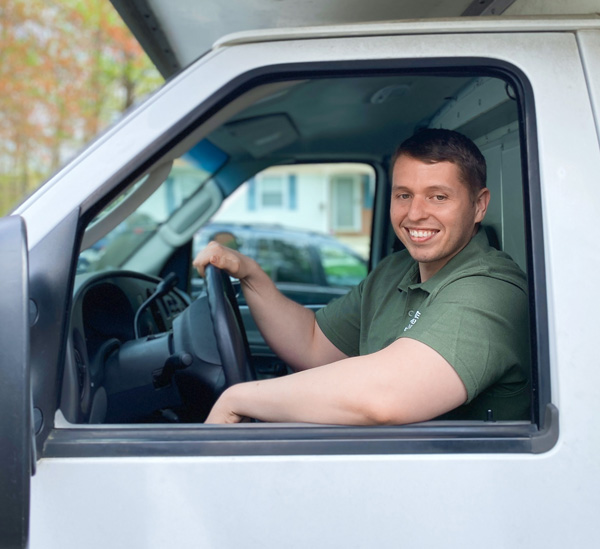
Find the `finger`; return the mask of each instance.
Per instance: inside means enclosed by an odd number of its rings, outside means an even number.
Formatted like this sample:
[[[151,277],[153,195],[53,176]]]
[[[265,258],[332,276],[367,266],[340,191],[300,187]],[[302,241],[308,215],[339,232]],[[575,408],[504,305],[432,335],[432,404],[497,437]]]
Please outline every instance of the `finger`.
[[[192,262],[193,267],[197,270],[200,276],[203,277],[205,273],[205,267],[209,262],[204,251],[201,251]]]
[[[211,264],[218,268],[223,270],[231,276],[235,277],[239,277],[240,267],[240,263],[239,259],[235,255],[228,253],[221,254],[212,254],[209,260]]]
[[[199,275],[203,277],[205,274],[205,267],[209,264],[215,264],[215,266],[218,266],[212,258],[216,255],[223,253],[222,247],[218,243],[211,241],[205,248],[198,253],[196,257],[192,263],[193,267],[198,271]]]

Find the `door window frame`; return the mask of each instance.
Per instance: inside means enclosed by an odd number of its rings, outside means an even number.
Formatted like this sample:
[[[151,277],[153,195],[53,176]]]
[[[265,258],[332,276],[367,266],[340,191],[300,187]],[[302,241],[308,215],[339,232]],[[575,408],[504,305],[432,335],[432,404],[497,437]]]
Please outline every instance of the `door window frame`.
[[[122,456],[125,444],[129,456],[238,455],[390,454],[485,453],[542,453],[553,447],[558,437],[558,412],[550,398],[549,351],[540,184],[534,96],[530,83],[522,71],[509,63],[495,59],[464,57],[460,58],[401,59],[384,61],[320,62],[261,67],[242,74],[208,100],[199,105],[185,126],[179,124],[172,128],[173,135],[164,136],[165,142],[174,143],[205,121],[233,98],[260,84],[282,80],[402,73],[453,75],[493,76],[503,78],[511,84],[518,97],[525,210],[527,257],[531,310],[533,401],[531,422],[460,422],[432,421],[419,424],[387,427],[367,427],[258,424],[228,426],[166,425],[120,426],[75,426],[58,421],[44,448],[43,457]],[[380,195],[374,202],[379,206],[387,200]]]

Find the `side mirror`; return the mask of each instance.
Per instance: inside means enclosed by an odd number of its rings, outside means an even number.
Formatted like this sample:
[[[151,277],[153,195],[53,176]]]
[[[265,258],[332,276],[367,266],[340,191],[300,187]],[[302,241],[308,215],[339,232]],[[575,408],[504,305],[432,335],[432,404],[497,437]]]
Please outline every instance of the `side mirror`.
[[[3,290],[0,294],[0,311],[5,321],[0,332],[0,449],[0,537],[2,547],[27,548],[29,531],[30,479],[34,462],[32,458],[32,415],[29,356],[29,311],[28,260],[25,223],[21,217],[12,216],[0,219],[0,255],[3,265]]]

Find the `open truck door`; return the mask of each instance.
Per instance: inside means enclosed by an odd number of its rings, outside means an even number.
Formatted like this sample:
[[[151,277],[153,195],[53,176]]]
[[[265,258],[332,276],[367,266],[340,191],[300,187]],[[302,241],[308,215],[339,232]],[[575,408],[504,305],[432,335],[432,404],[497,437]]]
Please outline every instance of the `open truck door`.
[[[28,546],[30,494],[30,479],[32,471],[32,442],[30,376],[29,365],[28,261],[25,224],[21,217],[13,216],[0,219],[0,254],[2,258],[3,290],[0,294],[0,310],[4,316],[0,332],[0,492],[0,547],[5,548],[22,548]]]

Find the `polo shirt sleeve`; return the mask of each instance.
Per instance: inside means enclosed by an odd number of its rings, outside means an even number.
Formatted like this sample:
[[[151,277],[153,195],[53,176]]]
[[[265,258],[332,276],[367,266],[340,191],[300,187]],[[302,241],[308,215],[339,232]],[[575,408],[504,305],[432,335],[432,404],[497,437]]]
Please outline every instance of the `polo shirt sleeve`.
[[[400,335],[422,342],[438,352],[454,368],[466,387],[468,395],[467,404],[501,378],[509,395],[513,383],[515,392],[522,390],[523,369],[528,360],[529,335],[527,297],[523,289],[507,281],[481,275],[465,277],[454,281],[441,289],[422,312],[418,320],[411,328]]]
[[[349,356],[359,356],[361,316],[361,298],[365,282],[364,279],[359,285],[352,288],[348,293],[341,297],[332,301],[325,307],[317,311],[316,316],[316,320],[320,328],[326,337],[341,351]]]

